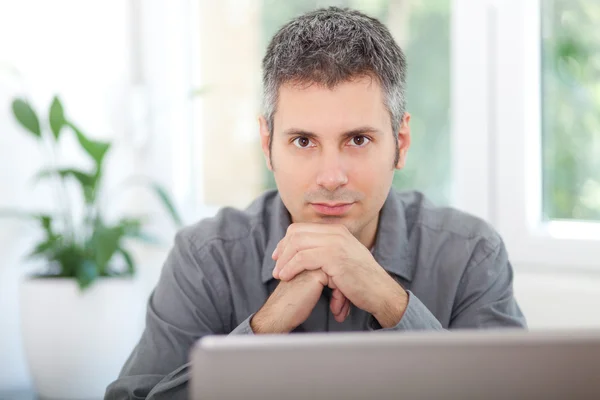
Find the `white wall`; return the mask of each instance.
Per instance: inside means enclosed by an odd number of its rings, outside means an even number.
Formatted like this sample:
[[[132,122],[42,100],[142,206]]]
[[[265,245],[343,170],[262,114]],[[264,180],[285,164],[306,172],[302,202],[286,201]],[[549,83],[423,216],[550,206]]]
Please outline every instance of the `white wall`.
[[[600,282],[600,274],[594,274],[586,272],[569,273],[568,271],[516,271],[514,287],[516,297],[528,321],[530,329],[560,329],[571,328],[600,329]]]
[[[44,119],[53,93],[60,94],[67,112],[89,136],[114,140],[115,144],[109,156],[106,184],[110,188],[130,173],[145,171],[164,180],[170,176],[170,167],[147,168],[151,161],[163,159],[165,153],[170,160],[169,148],[158,146],[150,140],[144,147],[137,147],[132,138],[133,126],[131,100],[132,63],[130,2],[121,0],[21,0],[0,2],[0,207],[15,207],[27,209],[49,209],[52,205],[52,192],[42,185],[33,190],[30,177],[45,163],[34,139],[17,126],[10,112],[10,103],[13,97],[26,92]],[[24,268],[22,258],[39,232],[36,226],[27,226],[15,220],[0,220],[0,379],[0,390],[30,386],[30,378],[26,367],[20,334],[18,306],[18,283]],[[136,253],[141,259],[142,277],[153,283],[164,256],[164,250],[139,249]],[[64,156],[69,162],[80,163],[84,160],[74,151],[78,144],[64,132]],[[131,200],[132,196],[117,199],[114,211],[136,202]],[[7,63],[12,64],[21,73],[22,81],[6,72]],[[155,156],[160,149],[161,156]]]

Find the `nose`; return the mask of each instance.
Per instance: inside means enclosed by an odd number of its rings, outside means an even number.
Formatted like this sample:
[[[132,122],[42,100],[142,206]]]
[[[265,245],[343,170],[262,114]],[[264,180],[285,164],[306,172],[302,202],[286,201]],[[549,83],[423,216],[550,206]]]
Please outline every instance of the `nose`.
[[[320,186],[330,191],[334,191],[348,183],[348,178],[339,153],[330,153],[328,154],[322,154],[322,159],[320,163],[316,183]]]

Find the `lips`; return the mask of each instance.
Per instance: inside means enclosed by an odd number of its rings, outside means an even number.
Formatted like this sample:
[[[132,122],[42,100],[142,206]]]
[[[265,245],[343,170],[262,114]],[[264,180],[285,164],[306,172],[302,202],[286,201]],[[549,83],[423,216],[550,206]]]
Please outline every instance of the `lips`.
[[[339,203],[335,204],[319,203],[311,203],[311,205],[316,212],[323,215],[334,216],[340,216],[346,214],[352,207],[355,203]]]

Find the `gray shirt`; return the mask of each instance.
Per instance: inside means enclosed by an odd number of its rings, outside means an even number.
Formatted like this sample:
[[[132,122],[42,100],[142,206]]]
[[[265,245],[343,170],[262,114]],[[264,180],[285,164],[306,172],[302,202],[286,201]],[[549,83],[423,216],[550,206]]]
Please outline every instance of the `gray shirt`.
[[[261,195],[245,212],[226,207],[213,218],[204,220],[179,232],[163,268],[160,279],[148,302],[145,331],[123,368],[119,378],[107,388],[106,399],[187,399],[188,353],[195,341],[208,334],[253,334],[248,321],[274,290],[278,283],[272,276],[274,265],[271,255],[277,244],[285,235],[291,219],[276,190]],[[469,328],[525,327],[525,320],[514,298],[512,285],[513,273],[502,239],[487,223],[454,209],[433,207],[419,192],[399,193],[391,190],[381,211],[373,254],[378,263],[402,285],[409,294],[408,306],[399,324],[386,330],[435,330]],[[342,323],[336,322],[329,310],[330,290],[326,289],[309,317],[295,332],[369,331],[381,329],[376,320],[363,310],[353,307],[348,318]]]

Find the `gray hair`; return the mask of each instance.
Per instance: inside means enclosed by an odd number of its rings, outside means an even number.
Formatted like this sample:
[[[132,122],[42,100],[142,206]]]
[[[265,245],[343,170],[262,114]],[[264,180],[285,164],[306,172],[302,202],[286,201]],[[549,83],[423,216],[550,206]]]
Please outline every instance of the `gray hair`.
[[[273,119],[277,104],[279,87],[284,83],[317,84],[325,86],[331,89],[338,84],[360,76],[368,76],[377,79],[383,90],[385,96],[384,101],[391,117],[393,134],[396,137],[405,109],[406,58],[389,31],[381,22],[362,13],[354,10],[331,7],[313,11],[300,16],[285,24],[272,38],[262,62],[263,70],[263,113],[272,139],[273,131]]]

